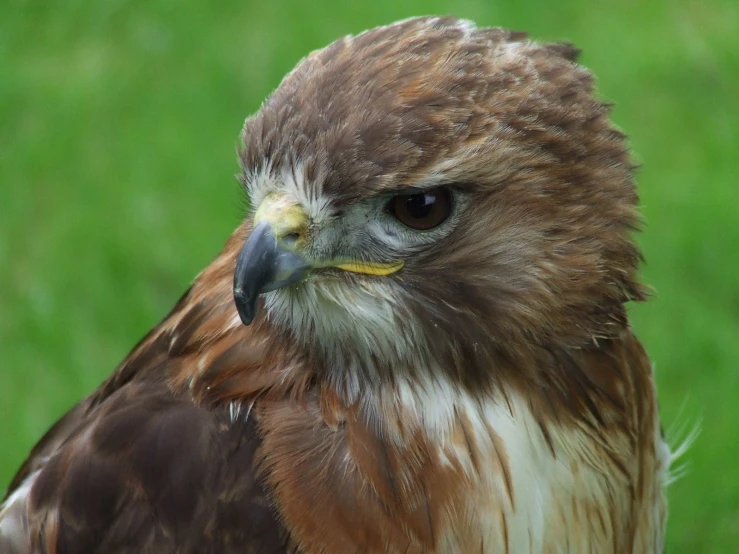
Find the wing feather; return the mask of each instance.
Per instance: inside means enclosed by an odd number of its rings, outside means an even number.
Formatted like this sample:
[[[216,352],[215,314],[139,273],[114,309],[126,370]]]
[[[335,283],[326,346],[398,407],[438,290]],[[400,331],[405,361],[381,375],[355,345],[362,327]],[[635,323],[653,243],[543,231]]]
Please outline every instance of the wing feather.
[[[208,553],[251,552],[269,554],[290,552],[287,536],[255,471],[254,457],[262,442],[255,416],[234,418],[228,402],[214,403],[204,396],[196,398],[190,385],[210,353],[240,347],[240,352],[251,352],[252,370],[260,367],[260,349],[248,347],[253,342],[248,329],[229,325],[235,314],[228,290],[228,262],[238,241],[231,239],[220,257],[204,272],[163,321],[144,337],[106,382],[66,414],[38,443],[11,483],[0,516],[0,550],[3,554],[140,553]],[[220,370],[228,372],[227,363],[235,360],[222,357]]]

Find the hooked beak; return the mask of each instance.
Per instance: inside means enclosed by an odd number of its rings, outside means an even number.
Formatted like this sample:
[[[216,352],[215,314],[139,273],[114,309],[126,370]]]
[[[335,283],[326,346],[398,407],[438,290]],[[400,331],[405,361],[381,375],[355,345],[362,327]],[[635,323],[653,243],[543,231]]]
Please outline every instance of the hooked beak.
[[[307,216],[299,206],[288,202],[285,197],[272,194],[266,197],[254,215],[254,227],[239,255],[236,266],[234,278],[234,298],[239,315],[244,325],[250,325],[256,314],[257,299],[260,294],[283,287],[301,280],[311,265],[294,251],[303,244],[308,221]]]
[[[299,206],[287,200],[285,196],[271,193],[264,200],[254,215],[254,228],[245,243],[238,258],[235,271],[233,292],[237,310],[243,323],[249,326],[256,314],[258,295],[298,282],[305,278],[310,270],[325,267],[335,267],[346,271],[374,275],[388,275],[397,271],[403,267],[403,262],[376,263],[357,260],[337,260],[326,263],[311,263],[302,256],[301,252],[305,244],[308,225],[308,216]]]
[[[283,287],[301,280],[309,266],[303,259],[294,253],[282,247],[274,235],[272,227],[269,223],[264,222],[257,225],[253,230],[246,242],[237,261],[234,279],[234,296],[236,305],[240,318],[245,325],[249,325],[255,317],[257,299],[260,294]]]

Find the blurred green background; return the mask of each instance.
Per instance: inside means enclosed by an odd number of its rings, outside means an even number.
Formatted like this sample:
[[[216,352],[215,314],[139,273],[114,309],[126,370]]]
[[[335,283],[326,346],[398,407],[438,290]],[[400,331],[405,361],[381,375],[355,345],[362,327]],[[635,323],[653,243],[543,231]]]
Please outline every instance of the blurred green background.
[[[193,1],[82,1],[10,2],[0,4],[0,492],[43,431],[71,405],[98,385],[135,343],[169,309],[195,274],[216,254],[245,211],[236,182],[236,141],[242,122],[302,56],[340,36],[413,15],[433,13],[460,15],[486,25],[526,30],[539,39],[572,41],[584,50],[582,62],[596,72],[601,95],[617,103],[614,118],[630,135],[640,169],[639,184],[647,226],[641,239],[647,259],[643,278],[657,289],[652,302],[632,308],[634,324],[656,364],[663,419],[677,441],[700,419],[703,431],[684,459],[687,474],[670,487],[669,553],[739,552],[739,185],[739,1],[590,1],[409,1],[401,8],[389,0],[359,3]]]

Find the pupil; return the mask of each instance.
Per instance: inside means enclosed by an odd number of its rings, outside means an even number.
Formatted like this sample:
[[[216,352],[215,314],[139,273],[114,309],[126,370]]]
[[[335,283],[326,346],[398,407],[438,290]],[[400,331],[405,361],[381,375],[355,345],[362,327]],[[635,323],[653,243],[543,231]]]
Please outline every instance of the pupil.
[[[431,212],[436,198],[432,195],[426,194],[418,194],[409,197],[406,202],[406,208],[408,212],[413,218],[422,219],[428,216]]]

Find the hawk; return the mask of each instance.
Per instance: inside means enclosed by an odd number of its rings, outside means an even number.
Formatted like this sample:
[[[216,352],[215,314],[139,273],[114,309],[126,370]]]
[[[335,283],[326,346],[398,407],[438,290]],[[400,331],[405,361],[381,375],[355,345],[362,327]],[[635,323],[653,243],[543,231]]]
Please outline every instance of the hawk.
[[[671,455],[662,437],[650,361],[628,323],[625,303],[646,297],[637,275],[640,253],[632,237],[639,224],[633,170],[624,135],[609,122],[609,106],[593,96],[593,75],[576,63],[577,50],[570,45],[536,43],[523,34],[449,18],[424,17],[407,20],[339,40],[303,59],[245,124],[240,152],[241,178],[253,208],[212,263],[198,277],[167,317],[149,332],[105,382],[58,421],[38,443],[11,483],[0,516],[0,550],[4,553],[316,553],[662,553],[666,513],[664,490]]]

